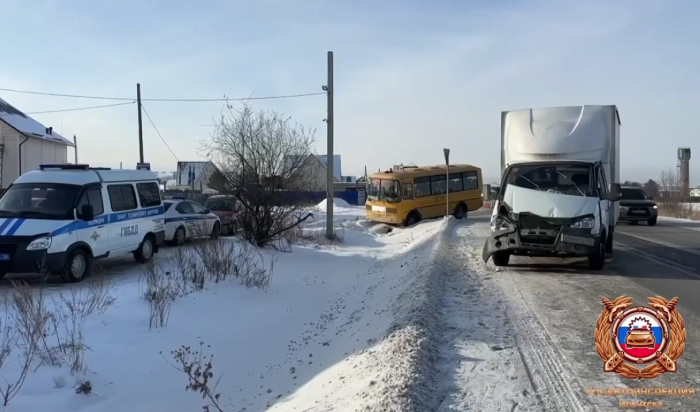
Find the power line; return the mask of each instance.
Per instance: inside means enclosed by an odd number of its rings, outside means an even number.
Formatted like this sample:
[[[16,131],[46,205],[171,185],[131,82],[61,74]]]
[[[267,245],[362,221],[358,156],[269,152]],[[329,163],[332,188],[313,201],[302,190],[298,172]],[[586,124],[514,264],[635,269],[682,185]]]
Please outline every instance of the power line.
[[[281,95],[258,97],[234,98],[195,99],[193,98],[142,98],[141,101],[168,102],[216,102],[235,101],[258,100],[267,100],[276,99],[295,98],[319,95],[325,95],[327,92],[318,92],[314,93],[310,93],[286,95]],[[84,95],[62,94],[52,93],[0,88],[0,91],[27,94],[47,96],[85,99],[125,101],[133,101],[133,98],[119,97],[92,96]]]
[[[154,128],[160,138],[168,149],[178,162],[179,162],[179,158],[178,158],[170,147],[165,140],[155,125],[143,104],[141,104],[141,107],[146,116],[151,124]]]
[[[85,107],[78,108],[66,109],[47,111],[29,112],[24,113],[30,115],[37,114],[56,113],[61,112],[65,112],[78,111],[94,109],[112,107],[125,105],[134,104],[136,100],[129,102],[120,103],[105,105]]]

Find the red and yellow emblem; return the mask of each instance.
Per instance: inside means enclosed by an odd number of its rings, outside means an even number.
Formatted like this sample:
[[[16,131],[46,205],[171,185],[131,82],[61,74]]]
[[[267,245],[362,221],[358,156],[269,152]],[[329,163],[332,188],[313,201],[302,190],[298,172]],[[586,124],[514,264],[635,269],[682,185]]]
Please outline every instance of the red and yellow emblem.
[[[627,378],[646,379],[654,378],[664,373],[677,371],[677,361],[685,349],[686,333],[683,319],[676,307],[678,300],[677,296],[670,301],[658,296],[649,298],[649,307],[632,307],[632,298],[621,296],[612,301],[603,297],[604,309],[598,319],[595,334],[596,347],[601,358],[605,361],[604,372],[615,372]]]

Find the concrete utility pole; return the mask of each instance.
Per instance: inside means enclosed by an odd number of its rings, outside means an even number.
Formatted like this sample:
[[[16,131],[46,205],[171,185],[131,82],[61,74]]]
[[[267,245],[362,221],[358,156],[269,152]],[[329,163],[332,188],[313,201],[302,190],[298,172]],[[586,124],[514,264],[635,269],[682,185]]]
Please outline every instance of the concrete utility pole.
[[[333,131],[334,133],[333,124],[334,117],[333,108],[333,52],[329,51],[327,55],[327,66],[328,74],[327,85],[323,88],[327,93],[327,159],[326,163],[327,169],[327,206],[326,238],[330,240],[334,239],[333,220],[334,198],[334,164]]]
[[[443,149],[446,166],[446,217],[450,218],[449,217],[450,215],[449,198],[449,161],[450,149],[446,148]]]
[[[137,94],[138,116],[138,123],[139,141],[139,145],[140,163],[144,163],[143,140],[142,120],[141,105],[141,94],[140,83],[137,83]]]
[[[73,138],[74,142],[74,148],[75,164],[78,164],[78,155],[77,138],[75,134]]]

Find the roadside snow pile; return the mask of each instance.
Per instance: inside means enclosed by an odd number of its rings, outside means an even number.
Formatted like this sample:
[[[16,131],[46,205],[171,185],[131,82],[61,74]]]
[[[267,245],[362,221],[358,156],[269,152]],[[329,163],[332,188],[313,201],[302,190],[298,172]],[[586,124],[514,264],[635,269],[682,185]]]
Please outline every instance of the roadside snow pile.
[[[19,412],[41,410],[79,410],[87,412],[150,412],[156,410],[190,411],[216,401],[222,411],[261,410],[290,411],[318,407],[328,410],[395,410],[397,405],[428,405],[419,389],[424,383],[418,366],[429,353],[420,342],[430,327],[436,284],[431,283],[429,266],[444,220],[426,221],[388,236],[373,235],[362,226],[359,211],[335,223],[346,230],[343,241],[331,245],[295,246],[291,254],[267,250],[246,254],[248,245],[233,238],[193,246],[161,249],[152,267],[120,261],[105,268],[114,286],[106,292],[113,301],[102,314],[97,311],[85,319],[81,332],[84,368],[72,373],[69,361],[53,367],[36,357],[8,410]],[[82,283],[51,288],[35,287],[46,303],[79,290],[86,297],[97,292],[92,278]],[[21,351],[17,350],[1,366],[0,373],[11,383],[22,376]],[[257,284],[238,275],[233,282],[225,278],[244,269],[264,280],[266,272],[273,275],[267,288],[246,288]],[[208,388],[182,370],[207,370],[211,367]],[[12,317],[13,307],[5,306],[5,314]],[[237,258],[234,267],[223,255]],[[5,298],[12,300],[12,291],[5,289]],[[223,373],[217,389],[213,386]],[[309,224],[313,230],[319,222]]]
[[[334,206],[334,210],[338,209],[339,208],[356,208],[356,206],[353,206],[343,199],[339,198],[334,198],[333,201]],[[315,209],[323,212],[327,211],[327,199],[324,199],[324,200],[315,206]]]

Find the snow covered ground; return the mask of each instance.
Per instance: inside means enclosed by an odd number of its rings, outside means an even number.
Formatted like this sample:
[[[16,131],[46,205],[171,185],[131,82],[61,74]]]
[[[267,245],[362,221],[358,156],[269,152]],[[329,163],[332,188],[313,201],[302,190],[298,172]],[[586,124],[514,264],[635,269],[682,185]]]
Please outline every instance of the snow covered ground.
[[[98,412],[145,411],[196,411],[209,402],[199,394],[185,390],[189,378],[178,369],[172,352],[186,345],[206,355],[213,355],[211,387],[222,374],[216,393],[220,393],[219,404],[224,411],[361,410],[405,410],[427,386],[416,374],[416,362],[424,354],[420,347],[421,322],[427,320],[431,303],[429,278],[425,274],[429,272],[441,232],[448,226],[445,220],[424,221],[411,228],[393,228],[364,221],[364,208],[340,205],[334,209],[336,229],[343,242],[325,243],[318,234],[325,228],[325,213],[319,208],[303,230],[303,245],[294,247],[292,253],[263,251],[260,263],[269,268],[270,259],[275,259],[270,286],[265,290],[244,287],[238,281],[206,282],[204,289],[173,300],[165,326],[149,327],[150,315],[143,272],[147,266],[137,266],[131,259],[109,264],[104,278],[113,284],[109,294],[116,300],[101,313],[97,311],[84,318],[85,371],[72,374],[68,366],[49,366],[46,353],[35,356],[24,383],[4,410],[18,412],[41,410]],[[100,282],[89,279],[78,285],[33,286],[35,296],[41,293],[48,309],[54,309],[62,296],[70,301],[72,291],[84,296]],[[0,373],[11,384],[21,376],[22,363],[21,349],[13,350],[1,366]],[[156,267],[175,272],[178,248],[165,248],[155,258]],[[5,306],[2,328],[12,325],[13,307]],[[88,380],[92,388],[89,394],[76,394],[76,387]],[[243,248],[239,239],[220,239],[221,244]],[[68,363],[69,355],[57,354],[60,363]],[[2,291],[8,300],[13,290],[8,286]],[[65,326],[56,333],[65,341]]]

